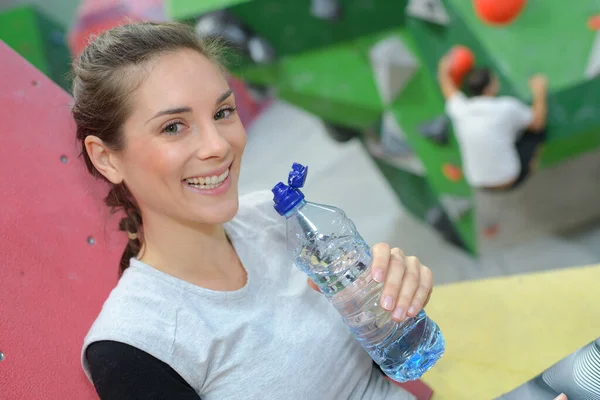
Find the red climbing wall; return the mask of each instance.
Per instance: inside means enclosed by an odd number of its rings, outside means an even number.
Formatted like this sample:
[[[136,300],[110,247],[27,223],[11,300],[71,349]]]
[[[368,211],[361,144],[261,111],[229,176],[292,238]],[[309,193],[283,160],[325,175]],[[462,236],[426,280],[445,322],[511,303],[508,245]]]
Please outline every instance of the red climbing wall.
[[[20,400],[47,399],[76,399],[81,400],[97,398],[80,367],[80,352],[82,341],[110,290],[117,281],[118,260],[125,243],[124,238],[116,232],[116,218],[110,218],[102,200],[108,188],[89,175],[78,156],[73,122],[70,115],[70,96],[0,41],[0,59],[3,63],[0,78],[0,115],[2,143],[0,149],[0,275],[0,350],[5,357],[0,363],[0,399]]]

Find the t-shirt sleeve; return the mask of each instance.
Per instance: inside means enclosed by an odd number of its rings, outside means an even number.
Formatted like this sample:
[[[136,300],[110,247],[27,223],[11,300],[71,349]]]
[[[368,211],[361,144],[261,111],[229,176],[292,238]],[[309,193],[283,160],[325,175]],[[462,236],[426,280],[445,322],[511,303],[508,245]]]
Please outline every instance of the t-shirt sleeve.
[[[155,400],[163,399],[200,400],[199,396],[189,384],[174,370],[170,366],[138,348],[117,341],[98,341],[89,345],[86,351],[86,355],[93,383],[101,400],[134,400],[138,399]]]
[[[518,99],[510,97],[506,99],[509,113],[509,117],[511,121],[514,121],[515,127],[518,131],[525,130],[532,122],[534,118],[533,110],[527,105]]]
[[[447,99],[445,107],[446,112],[451,118],[455,118],[462,114],[467,107],[467,98],[462,92],[458,91]]]

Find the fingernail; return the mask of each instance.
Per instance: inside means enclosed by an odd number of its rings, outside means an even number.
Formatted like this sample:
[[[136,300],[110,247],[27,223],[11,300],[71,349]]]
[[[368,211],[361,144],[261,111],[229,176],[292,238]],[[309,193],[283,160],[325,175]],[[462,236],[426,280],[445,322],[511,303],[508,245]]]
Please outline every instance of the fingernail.
[[[414,306],[410,306],[408,310],[408,314],[411,316],[414,316],[416,311],[415,307]]]
[[[394,301],[392,297],[393,296],[387,296],[385,297],[383,302],[382,305],[383,308],[390,311],[392,310]]]
[[[383,270],[378,268],[378,269],[375,270],[373,277],[374,280],[379,283],[383,282],[384,278],[384,274]]]
[[[404,312],[405,311],[401,308],[396,308],[392,315],[393,318],[397,320],[401,320],[403,316]]]

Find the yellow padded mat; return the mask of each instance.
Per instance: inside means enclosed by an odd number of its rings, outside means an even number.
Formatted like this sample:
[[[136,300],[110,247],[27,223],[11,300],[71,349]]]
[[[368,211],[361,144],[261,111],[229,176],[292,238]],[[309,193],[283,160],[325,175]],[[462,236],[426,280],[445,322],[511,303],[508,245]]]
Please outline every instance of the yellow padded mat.
[[[469,281],[435,287],[427,312],[439,325],[446,339],[446,354],[422,379],[435,390],[433,400],[491,399],[520,385],[561,359],[600,336],[600,265],[584,267],[578,267],[476,281]]]

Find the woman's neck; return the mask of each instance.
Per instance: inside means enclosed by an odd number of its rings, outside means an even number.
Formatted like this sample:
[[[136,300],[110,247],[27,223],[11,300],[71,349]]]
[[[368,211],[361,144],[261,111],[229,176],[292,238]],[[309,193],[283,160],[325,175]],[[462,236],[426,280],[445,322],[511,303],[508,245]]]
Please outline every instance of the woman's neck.
[[[153,267],[164,272],[202,287],[215,290],[235,290],[243,287],[246,281],[246,273],[236,253],[225,232],[223,225],[187,225],[163,216],[144,216],[144,245],[139,256],[140,260]]]

